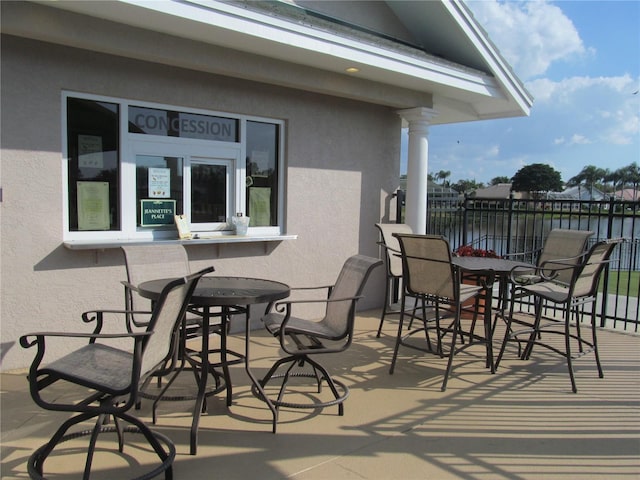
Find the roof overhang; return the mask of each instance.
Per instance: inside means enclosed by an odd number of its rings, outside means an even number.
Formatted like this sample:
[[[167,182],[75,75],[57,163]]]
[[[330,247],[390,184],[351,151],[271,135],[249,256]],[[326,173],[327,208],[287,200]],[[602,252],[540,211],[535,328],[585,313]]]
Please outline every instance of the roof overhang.
[[[387,41],[373,43],[369,37],[345,33],[344,29],[331,30],[302,22],[264,8],[247,8],[247,3],[196,0],[170,1],[127,0],[105,1],[63,0],[40,2],[45,5],[129,26],[191,40],[208,45],[226,48],[260,57],[330,73],[338,77],[349,76],[345,81],[361,81],[371,85],[416,94],[392,96],[383,101],[384,94],[367,100],[386,104],[399,109],[429,106],[438,112],[432,124],[441,124],[528,115],[533,100],[463,3],[457,0],[446,1],[391,1],[385,2],[398,18],[415,37],[437,49],[437,56],[422,50]],[[292,87],[357,98],[352,88],[346,95],[343,82],[323,82],[321,88],[317,83],[303,81],[304,76],[288,85]],[[270,81],[263,71],[256,69],[255,73],[245,70],[242,77],[264,82]],[[226,66],[219,65],[219,74],[233,74]],[[350,75],[344,72],[350,67],[356,67],[358,72]],[[419,104],[417,99],[431,99],[431,105]],[[206,71],[215,71],[216,67],[208,64]],[[274,78],[271,83],[285,83]]]

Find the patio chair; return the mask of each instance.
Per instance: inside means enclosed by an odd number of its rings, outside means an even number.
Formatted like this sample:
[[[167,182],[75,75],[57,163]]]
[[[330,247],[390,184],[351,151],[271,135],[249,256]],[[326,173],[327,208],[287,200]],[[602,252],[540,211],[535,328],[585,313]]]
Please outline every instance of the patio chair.
[[[451,340],[446,368],[441,389],[445,392],[453,362],[453,357],[478,341],[486,344],[487,365],[493,370],[491,321],[485,317],[484,337],[472,332],[463,332],[461,324],[462,305],[469,300],[474,301],[474,311],[478,311],[479,299],[484,297],[486,302],[490,300],[490,284],[494,281],[492,272],[476,272],[483,282],[479,286],[461,283],[461,272],[452,264],[451,251],[448,241],[441,236],[395,234],[400,246],[403,265],[403,280],[405,287],[397,336],[389,373],[393,375],[400,345],[421,351],[436,353],[443,357],[442,338],[447,334],[451,334]],[[407,334],[403,334],[405,311],[404,304],[408,295],[421,301],[422,326],[411,330]],[[425,335],[426,343],[424,347],[408,340],[417,333]],[[431,345],[430,330],[435,332],[437,345],[435,351]],[[468,337],[468,342],[457,345],[458,335]],[[452,320],[448,326],[442,326],[442,320]]]
[[[30,478],[43,478],[43,464],[59,443],[85,435],[90,435],[83,479],[89,478],[98,435],[103,432],[117,432],[119,451],[124,452],[124,431],[142,433],[162,463],[143,478],[151,478],[165,470],[165,478],[172,478],[172,465],[175,455],[175,446],[169,438],[148,428],[141,420],[127,413],[136,402],[140,383],[163,366],[172,353],[175,344],[173,338],[182,320],[197,282],[205,274],[214,270],[210,267],[190,276],[177,279],[167,284],[155,306],[145,328],[141,330],[129,325],[119,333],[102,333],[103,325],[114,316],[121,316],[126,324],[130,318],[127,311],[101,310],[86,312],[82,315],[84,323],[95,323],[93,333],[63,332],[41,332],[26,334],[19,339],[23,348],[38,347],[28,375],[31,396],[37,405],[47,410],[77,413],[61,425],[49,441],[32,454],[27,463]],[[48,364],[44,363],[46,341],[51,342],[55,336],[67,342],[82,338],[88,339],[88,344]],[[94,429],[66,434],[70,427],[96,417]],[[111,342],[118,339],[130,339],[130,349],[122,349]],[[50,386],[63,384],[66,390],[47,390]],[[81,399],[71,400],[71,395],[82,395]],[[112,416],[115,426],[106,426]],[[131,425],[124,429],[121,421]]]
[[[277,410],[280,406],[292,408],[315,409],[338,405],[339,415],[343,415],[343,403],[349,393],[348,387],[340,381],[332,378],[329,373],[314,357],[318,355],[334,354],[345,351],[352,344],[356,306],[372,269],[382,264],[381,260],[356,254],[346,260],[334,285],[330,286],[300,288],[291,290],[307,290],[328,291],[327,299],[299,300],[285,300],[269,306],[265,315],[262,319],[267,330],[279,339],[282,350],[289,355],[276,361],[260,382],[264,389],[273,378],[282,379],[276,399],[268,398]],[[293,377],[304,377],[313,378],[320,394],[322,381],[326,381],[334,398],[325,402],[319,399],[308,403],[292,403],[284,399],[289,380]],[[292,311],[294,306],[315,303],[324,304],[324,316],[317,321],[293,316]],[[277,418],[274,414],[273,431],[276,432]],[[282,365],[285,373],[275,374]],[[311,370],[302,370],[305,365],[311,366]],[[254,387],[254,395],[261,396]],[[301,367],[294,371],[295,366]]]
[[[123,281],[125,300],[125,309],[134,313],[130,314],[130,324],[137,327],[145,326],[151,302],[137,293],[137,286],[143,282],[157,279],[181,277],[191,274],[187,252],[181,244],[170,244],[168,245],[128,245],[120,247],[124,251],[127,281]],[[187,363],[195,371],[201,354],[200,350],[191,350],[187,348],[187,341],[191,339],[201,337],[203,333],[201,315],[195,310],[188,307],[182,327],[176,339],[177,344],[172,357],[167,359],[166,365],[158,370],[141,385],[140,398],[153,399],[153,423],[156,422],[157,405],[160,400],[179,401],[194,399],[196,395],[166,395],[168,388],[185,368]],[[216,363],[211,365],[210,373],[216,383],[209,395],[223,391],[229,380],[228,370],[224,370],[222,375],[215,369],[222,364]],[[211,324],[208,334],[227,335],[227,329],[221,327],[221,321]],[[149,389],[153,378],[157,379],[157,386],[161,389],[162,395]],[[168,384],[163,389],[161,380],[168,376]],[[220,349],[210,349],[209,354],[220,354]],[[232,351],[227,354],[239,356]],[[220,379],[224,375],[224,382]]]
[[[539,345],[559,354],[566,359],[573,392],[577,392],[572,360],[587,353],[594,353],[599,376],[604,377],[598,351],[596,329],[596,305],[599,279],[604,267],[609,263],[612,252],[621,239],[614,239],[598,242],[585,254],[563,262],[556,259],[542,263],[535,274],[542,278],[540,282],[515,287],[506,319],[507,323],[504,339],[496,362],[496,366],[500,363],[508,342],[526,343],[521,358],[529,359],[534,345]],[[591,325],[592,334],[591,339],[583,338],[580,326],[580,311],[584,312],[585,305],[590,305]],[[516,312],[514,308],[515,298],[522,295],[532,296],[534,300],[534,313]],[[547,305],[552,305],[562,308],[564,317],[553,317],[542,314]],[[565,342],[547,343],[546,335],[561,335]],[[574,354],[571,349],[571,341],[577,341],[578,353]],[[516,322],[527,327],[513,331],[512,324]],[[571,274],[569,282],[565,282],[566,272]],[[528,336],[527,340],[519,339],[519,335]],[[571,323],[572,315],[576,322],[574,328]]]
[[[565,283],[570,283],[573,271],[567,267],[566,263],[574,265],[584,259],[580,256],[585,254],[588,240],[595,232],[586,230],[552,229],[549,233],[542,248],[533,251],[511,254],[505,257],[514,260],[534,258],[537,269],[533,270],[519,267],[515,267],[510,275],[511,291],[510,295],[512,299],[521,299],[527,296],[526,290],[517,289],[518,286],[531,284],[543,281],[539,273],[540,266],[544,264],[548,272],[555,271],[556,279]],[[501,293],[499,297],[501,300],[507,296]],[[557,269],[558,264],[553,261],[559,262],[561,268]],[[520,323],[516,318],[513,323]],[[499,309],[506,308],[506,304]]]
[[[386,315],[398,315],[400,311],[392,307],[399,300],[395,298],[402,278],[402,261],[400,257],[400,248],[397,239],[392,235],[395,233],[413,233],[411,227],[405,224],[388,224],[376,223],[375,225],[379,231],[381,240],[377,242],[384,250],[386,273],[385,300],[376,337],[380,337],[383,325]]]

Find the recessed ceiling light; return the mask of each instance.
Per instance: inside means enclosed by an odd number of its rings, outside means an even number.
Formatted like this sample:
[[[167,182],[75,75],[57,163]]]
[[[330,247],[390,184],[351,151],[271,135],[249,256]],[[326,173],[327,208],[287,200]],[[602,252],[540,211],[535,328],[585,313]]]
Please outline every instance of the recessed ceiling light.
[[[347,74],[348,73],[355,73],[359,72],[359,69],[355,67],[350,67],[346,69]]]

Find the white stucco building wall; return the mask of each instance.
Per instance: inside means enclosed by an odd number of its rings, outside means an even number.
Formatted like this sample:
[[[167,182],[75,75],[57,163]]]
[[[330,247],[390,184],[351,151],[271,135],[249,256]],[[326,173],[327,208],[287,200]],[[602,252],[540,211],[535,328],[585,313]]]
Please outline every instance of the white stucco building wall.
[[[33,355],[18,345],[19,336],[32,331],[82,330],[81,312],[95,308],[123,307],[122,281],[126,278],[123,254],[118,247],[74,250],[64,247],[64,222],[63,91],[282,120],[284,127],[284,207],[281,225],[286,241],[186,245],[193,270],[214,264],[218,274],[264,277],[302,286],[331,284],[347,256],[358,253],[378,257],[376,222],[393,220],[395,209],[391,197],[398,186],[401,112],[416,108],[438,113],[437,122],[450,122],[527,113],[527,98],[513,100],[514,80],[493,68],[494,59],[475,38],[464,8],[456,2],[410,2],[403,7],[430,9],[424,21],[435,20],[443,32],[451,32],[442,17],[459,29],[459,38],[472,38],[464,45],[477,57],[472,68],[410,54],[363,45],[353,38],[327,52],[313,52],[283,36],[278,45],[265,47],[270,38],[259,40],[260,28],[249,31],[223,23],[215,28],[198,18],[180,17],[182,11],[212,5],[227,11],[238,7],[222,2],[167,2],[143,4],[115,2],[2,2],[1,93],[0,314],[1,370],[27,368]],[[376,2],[373,8],[365,2],[345,2],[336,13],[346,20],[361,18],[363,24],[409,40],[412,11],[388,15],[393,2]],[[371,276],[360,309],[379,307],[383,300],[383,268]],[[304,34],[308,45],[330,45],[331,35],[312,29]],[[258,25],[283,25],[288,19],[265,17],[261,13],[245,12]],[[347,75],[343,69],[357,59],[362,71],[360,75]],[[302,28],[294,22],[278,31],[297,36]],[[156,4],[174,8],[173,13],[151,11]],[[455,96],[466,89],[465,98],[450,102],[447,95]],[[395,71],[403,60],[407,71]],[[473,70],[486,63],[488,72]],[[475,108],[459,108],[466,101]]]

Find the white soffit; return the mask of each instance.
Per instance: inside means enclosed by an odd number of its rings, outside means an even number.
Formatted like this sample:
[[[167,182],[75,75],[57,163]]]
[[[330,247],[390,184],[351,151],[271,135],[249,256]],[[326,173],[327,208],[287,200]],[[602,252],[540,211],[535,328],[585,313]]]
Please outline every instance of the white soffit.
[[[468,52],[480,64],[486,64],[490,73],[402,48],[389,48],[388,44],[375,45],[352,36],[347,36],[246,8],[242,4],[200,0],[186,0],[182,1],[156,0],[72,1],[43,2],[44,4],[124,24],[320,69],[340,73],[353,66],[359,69],[356,77],[393,86],[433,94],[434,107],[439,113],[433,123],[449,123],[481,119],[528,115],[532,101],[465,7],[456,1],[435,2],[446,9],[448,22],[439,28],[454,29],[467,36],[476,52]],[[392,2],[387,2],[401,20],[415,17],[414,8],[434,2]],[[402,9],[415,4],[402,15]],[[420,29],[419,23],[409,27]]]

